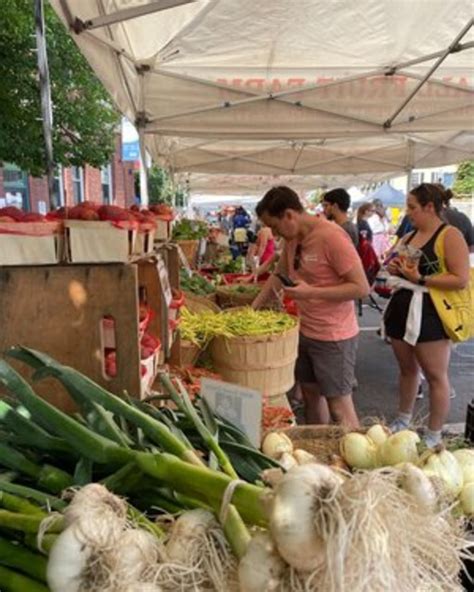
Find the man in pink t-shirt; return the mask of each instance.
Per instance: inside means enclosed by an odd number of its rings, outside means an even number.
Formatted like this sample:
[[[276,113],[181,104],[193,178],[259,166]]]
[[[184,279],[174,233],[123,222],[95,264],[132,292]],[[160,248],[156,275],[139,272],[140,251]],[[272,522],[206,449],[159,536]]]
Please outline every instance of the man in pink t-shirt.
[[[352,399],[352,388],[355,381],[354,373],[359,330],[353,301],[368,296],[369,288],[359,256],[346,232],[341,228],[321,217],[313,217],[305,211],[296,193],[288,187],[275,187],[269,190],[257,206],[256,213],[263,222],[272,229],[274,235],[280,235],[285,241],[283,252],[276,272],[285,275],[296,283],[295,287],[285,288],[285,294],[297,302],[301,326],[296,378],[301,385],[305,401],[306,423],[328,423],[330,414],[333,420],[353,428],[359,425]],[[275,289],[281,289],[281,282],[276,275],[272,275],[252,305],[256,308],[263,306]]]

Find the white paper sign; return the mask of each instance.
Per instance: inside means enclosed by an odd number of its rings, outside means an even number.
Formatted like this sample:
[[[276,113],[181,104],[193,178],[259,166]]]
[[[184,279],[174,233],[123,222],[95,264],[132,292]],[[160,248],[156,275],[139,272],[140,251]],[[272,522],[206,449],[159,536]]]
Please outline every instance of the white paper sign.
[[[172,293],[169,280],[168,272],[164,262],[161,256],[157,254],[157,268],[159,275],[162,289],[166,304],[168,308],[170,304],[172,299]]]
[[[243,431],[254,445],[259,448],[261,439],[262,397],[259,391],[233,384],[202,377],[201,384],[201,395],[207,402],[211,408],[216,414],[221,416]]]
[[[188,261],[181,248],[178,244],[176,245],[177,249],[178,255],[182,265],[187,272],[190,278],[192,275],[192,271]]]

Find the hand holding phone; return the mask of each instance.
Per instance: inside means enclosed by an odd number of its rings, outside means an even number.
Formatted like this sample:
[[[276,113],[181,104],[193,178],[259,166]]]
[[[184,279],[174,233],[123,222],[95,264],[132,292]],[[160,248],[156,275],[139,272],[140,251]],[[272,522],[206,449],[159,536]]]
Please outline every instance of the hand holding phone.
[[[277,276],[285,287],[295,287],[296,285],[296,283],[287,276],[283,274],[279,273],[274,274]]]

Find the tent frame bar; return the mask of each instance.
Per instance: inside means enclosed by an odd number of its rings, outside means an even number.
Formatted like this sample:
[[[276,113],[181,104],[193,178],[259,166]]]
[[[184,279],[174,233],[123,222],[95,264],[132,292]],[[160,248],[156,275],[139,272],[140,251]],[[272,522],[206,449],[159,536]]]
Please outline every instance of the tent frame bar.
[[[209,164],[216,164],[230,160],[243,159],[245,158],[247,161],[251,161],[251,157],[266,153],[271,151],[275,149],[275,145],[264,149],[254,150],[237,155],[231,154],[223,155],[216,153],[212,151],[208,151],[208,154],[217,157],[213,160],[209,161],[203,161],[196,163],[191,166],[201,166]],[[164,157],[168,159],[170,155],[165,154]],[[171,156],[172,157],[174,153],[172,153]],[[179,166],[178,169],[181,170]]]
[[[334,158],[327,158],[299,168],[296,165],[301,156],[304,149],[312,145],[307,142],[302,142],[298,149],[295,163],[291,169],[274,165],[273,168],[278,168],[289,174],[301,175],[302,171],[348,159],[353,159],[385,165],[394,171],[400,170],[400,164],[389,161],[369,156],[380,151],[380,147],[370,149],[355,155],[342,154],[332,147],[320,149],[327,151],[328,155],[333,154]],[[450,144],[454,139],[459,136],[460,132],[450,136],[449,140],[436,143],[425,140],[414,135],[396,134],[400,136],[400,140],[407,140],[409,148],[409,161],[406,168],[413,168],[417,162],[421,162],[437,149],[444,147],[466,154],[467,157],[472,156],[472,152],[463,148]],[[204,161],[199,161],[189,165],[187,170],[193,170],[210,165],[237,160],[263,166],[272,166],[258,160],[254,157],[286,146],[287,142],[277,142],[263,150],[245,152],[238,155],[233,154],[221,155],[213,151],[208,151],[208,155],[214,155],[217,159]],[[423,144],[434,148],[428,153],[421,155],[418,161],[414,162],[415,150],[415,144]],[[182,148],[179,152],[191,151],[207,144],[206,143]],[[187,169],[176,167],[180,172]]]
[[[472,100],[468,103],[464,103],[464,104],[434,112],[418,116],[416,118],[412,118],[412,116],[410,116],[405,119],[400,121],[392,126],[391,129],[395,130],[399,127],[408,123],[410,123],[416,119],[418,122],[428,118],[432,118],[436,116],[442,115],[446,113],[450,113],[454,111],[462,110],[468,108],[473,108],[473,104]]]
[[[393,125],[394,121],[446,58],[450,54],[474,47],[474,42],[461,44],[460,41],[473,25],[474,19],[471,19],[446,50],[436,52],[393,66],[381,68],[361,74],[319,84],[318,83],[301,88],[288,89],[274,93],[259,94],[255,91],[239,89],[197,78],[151,67],[146,65],[146,73],[170,77],[225,90],[239,95],[245,94],[246,98],[216,104],[201,108],[147,120],[145,133],[165,132],[161,129],[151,129],[155,123],[225,109],[260,101],[278,100],[300,109],[306,109],[327,114],[331,116],[372,126],[377,130],[383,127],[388,131]],[[399,75],[419,79],[418,75],[400,71],[401,69],[435,59],[436,62],[411,93],[385,122],[376,122],[306,105],[300,100],[294,102],[283,100],[293,95],[326,88],[330,86],[337,85],[360,79],[365,79],[383,74],[387,76]],[[113,41],[101,38],[91,34],[91,30],[154,12],[196,1],[194,0],[156,0],[147,4],[118,11],[108,15],[104,14],[85,22],[78,32],[74,26],[80,19],[73,17],[66,0],[59,0],[71,27],[78,34],[84,32],[97,42],[107,46],[122,57],[128,58],[137,71],[143,69],[135,58]],[[431,83],[468,92],[473,90],[444,81],[433,79]],[[135,103],[132,99],[127,77],[124,72],[119,57],[120,71],[123,79],[127,85],[127,89],[132,108],[137,111]],[[411,117],[404,123],[411,123],[415,119]],[[417,121],[424,117],[416,117]]]
[[[446,88],[450,88],[467,93],[471,93],[474,91],[474,87],[465,85],[458,84],[448,81],[444,80],[440,80],[436,78],[432,78],[428,81],[433,85],[440,86]],[[400,70],[396,73],[407,78],[411,78],[415,80],[421,80],[425,77],[412,72],[408,72],[404,70]]]
[[[214,160],[197,162],[189,166],[189,170],[213,164],[218,164],[222,162],[233,161],[242,161],[257,165],[274,168],[282,171],[286,171],[286,174],[294,174],[298,175],[302,171],[309,169],[315,166],[319,166],[336,162],[350,158],[370,162],[375,162],[389,166],[393,166],[395,170],[399,168],[399,164],[384,160],[364,157],[366,155],[379,150],[373,149],[355,156],[343,155],[334,151],[334,157],[328,159],[315,162],[310,165],[306,165],[297,169],[295,166],[292,168],[283,167],[267,163],[263,163],[253,157],[275,149],[275,146],[265,150],[261,150],[257,152],[248,152],[243,154],[222,156],[214,153],[217,158]],[[297,158],[299,159],[304,146],[302,146],[299,151]],[[183,171],[185,168],[177,167],[176,170]]]
[[[419,91],[424,84],[429,80],[432,75],[449,55],[460,50],[459,45],[460,40],[464,37],[474,24],[474,20],[472,17],[465,26],[449,46],[439,57],[433,65],[411,93],[406,97],[402,103],[388,119],[384,122],[383,127],[388,130],[391,127],[393,122],[404,109],[411,101]]]
[[[137,108],[132,91],[130,87],[130,82],[124,71],[123,56],[119,54],[115,54],[114,56],[120,76],[122,79],[130,102],[132,106],[134,112],[136,112]],[[112,43],[115,43],[114,32],[108,25],[105,30],[108,37]],[[98,4],[102,15],[106,14],[103,0],[98,0]]]
[[[88,31],[118,23],[122,23],[128,20],[169,9],[196,1],[197,0],[155,0],[146,4],[124,9],[108,14],[101,15],[85,21],[77,17],[70,23],[75,33],[79,35],[85,31]]]

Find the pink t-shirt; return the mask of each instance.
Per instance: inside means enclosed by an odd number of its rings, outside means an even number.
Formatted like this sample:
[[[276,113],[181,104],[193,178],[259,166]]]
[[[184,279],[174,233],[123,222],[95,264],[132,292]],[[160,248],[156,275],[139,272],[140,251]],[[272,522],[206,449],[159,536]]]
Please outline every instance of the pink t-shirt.
[[[295,239],[285,243],[285,261],[287,266],[289,277],[295,281],[302,280],[313,286],[334,286],[344,282],[343,276],[356,266],[361,266],[360,258],[347,233],[334,223],[325,220],[321,218],[310,233],[300,242]],[[351,338],[358,334],[359,330],[353,300],[340,302],[330,301],[319,299],[297,301],[301,325],[301,331],[304,336],[317,340],[328,341],[337,341]],[[298,270],[294,269],[295,254],[298,244],[300,244],[300,262]]]

